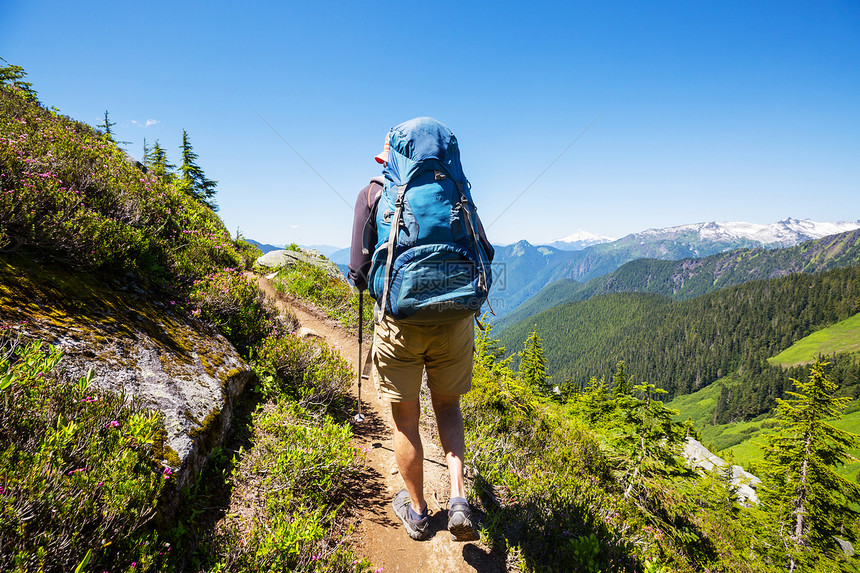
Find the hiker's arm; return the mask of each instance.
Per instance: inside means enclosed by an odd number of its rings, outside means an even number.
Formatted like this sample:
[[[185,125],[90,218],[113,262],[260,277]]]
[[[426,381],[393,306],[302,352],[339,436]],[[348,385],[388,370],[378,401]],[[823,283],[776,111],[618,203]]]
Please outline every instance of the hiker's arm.
[[[360,290],[366,290],[368,285],[368,274],[370,269],[372,253],[376,244],[377,234],[372,211],[367,200],[370,184],[359,193],[355,204],[348,277],[351,282]],[[368,233],[367,241],[364,237]]]

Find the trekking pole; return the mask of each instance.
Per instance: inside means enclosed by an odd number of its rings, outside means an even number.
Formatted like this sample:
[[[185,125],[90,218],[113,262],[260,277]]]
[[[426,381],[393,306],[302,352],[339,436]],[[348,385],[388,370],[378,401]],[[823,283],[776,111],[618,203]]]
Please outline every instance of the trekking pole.
[[[354,418],[354,422],[362,422],[365,418],[361,411],[361,391],[363,374],[362,376],[362,352],[363,330],[363,291],[359,288],[359,301],[358,310],[359,314],[358,327],[358,403],[357,407],[358,411]]]

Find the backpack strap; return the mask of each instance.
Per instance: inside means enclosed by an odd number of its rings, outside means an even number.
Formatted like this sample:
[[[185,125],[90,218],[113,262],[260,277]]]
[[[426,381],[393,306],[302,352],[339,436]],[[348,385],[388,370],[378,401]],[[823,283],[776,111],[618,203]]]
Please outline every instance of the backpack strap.
[[[471,203],[464,192],[463,184],[461,182],[454,180],[460,195],[461,210],[464,212],[466,220],[475,248],[475,252],[480,255],[481,250],[480,241],[477,232],[476,222],[473,221],[471,212],[468,207]],[[487,270],[484,265],[484,261],[482,257],[478,256],[479,272],[479,287],[488,288]],[[495,315],[491,306],[490,307],[491,312]],[[486,304],[490,304],[488,299]]]
[[[367,200],[368,209],[372,212],[375,204],[376,204],[381,196],[383,187],[385,183],[384,177],[373,177],[370,181],[366,198]],[[375,183],[378,187],[377,189],[373,184]]]
[[[366,196],[368,208],[368,217],[364,225],[362,237],[362,255],[372,255],[372,250],[376,245],[375,209],[381,197],[384,181],[381,177],[374,177],[368,186]]]
[[[376,317],[376,322],[379,323],[383,317],[387,307],[394,253],[402,215],[403,203],[407,185],[397,186],[398,191],[395,202],[395,209],[390,229],[389,237],[387,243],[387,254],[385,272],[384,286],[380,305],[377,310]]]

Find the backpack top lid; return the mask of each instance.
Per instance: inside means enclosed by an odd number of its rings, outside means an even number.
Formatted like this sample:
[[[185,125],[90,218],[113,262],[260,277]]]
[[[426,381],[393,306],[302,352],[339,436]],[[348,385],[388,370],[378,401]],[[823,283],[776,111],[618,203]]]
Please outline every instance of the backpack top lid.
[[[398,186],[405,185],[418,173],[429,169],[440,170],[456,181],[465,183],[466,179],[463,173],[456,137],[448,127],[437,120],[429,117],[418,117],[399,124],[390,130],[390,148],[388,164],[383,173]]]

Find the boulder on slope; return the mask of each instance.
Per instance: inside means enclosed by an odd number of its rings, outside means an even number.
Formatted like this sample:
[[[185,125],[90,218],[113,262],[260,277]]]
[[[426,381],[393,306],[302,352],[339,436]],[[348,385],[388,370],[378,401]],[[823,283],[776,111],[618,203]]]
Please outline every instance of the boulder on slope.
[[[688,437],[684,446],[683,455],[690,467],[711,472],[716,468],[724,467],[728,464],[723,459],[709,451],[705,446],[695,439]],[[759,503],[755,488],[762,482],[758,477],[746,471],[740,465],[732,465],[730,482],[736,489],[738,499],[742,504]]]
[[[156,446],[163,463],[174,470],[178,489],[187,484],[195,472],[203,468],[211,449],[223,442],[232,420],[234,403],[255,375],[228,340],[176,309],[176,301],[163,301],[133,284],[113,283],[52,266],[42,266],[12,258],[0,258],[0,323],[19,325],[16,330],[28,339],[40,339],[63,349],[64,355],[58,369],[75,379],[93,369],[95,386],[138,398],[146,406],[164,413],[166,435],[163,443]]]
[[[336,278],[345,282],[347,280],[338,265],[322,256],[318,251],[307,249],[293,250],[288,249],[267,252],[256,260],[256,266],[268,269],[278,269],[295,265],[298,262],[302,262],[316,266],[322,269],[331,277]]]

